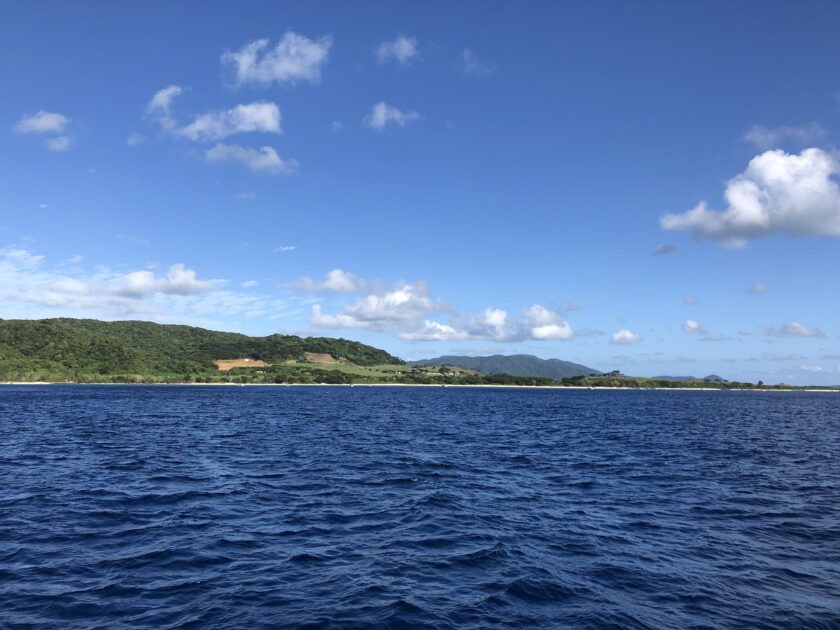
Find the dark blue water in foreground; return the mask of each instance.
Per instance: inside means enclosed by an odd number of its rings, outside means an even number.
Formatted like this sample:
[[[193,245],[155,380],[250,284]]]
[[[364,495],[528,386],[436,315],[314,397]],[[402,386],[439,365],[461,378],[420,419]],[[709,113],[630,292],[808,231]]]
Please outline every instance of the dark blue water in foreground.
[[[30,387],[0,387],[0,626],[73,627],[458,627],[717,627],[840,628],[840,395],[803,393],[563,391],[394,388]]]

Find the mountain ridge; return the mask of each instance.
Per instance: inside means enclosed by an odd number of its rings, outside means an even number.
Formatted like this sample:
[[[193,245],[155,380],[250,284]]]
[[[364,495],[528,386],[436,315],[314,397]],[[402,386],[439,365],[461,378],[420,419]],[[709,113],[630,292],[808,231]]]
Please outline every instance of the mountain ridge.
[[[404,364],[402,360],[382,350],[357,342],[341,339],[274,334],[262,337],[252,337],[237,333],[214,331],[191,326],[164,324],[132,320],[110,322],[88,319],[55,318],[35,320],[0,320],[0,381],[30,381],[37,380],[68,381],[83,380],[100,375],[192,375],[217,372],[215,361],[227,359],[250,358],[274,363],[305,358],[306,353],[323,354],[357,365]]]

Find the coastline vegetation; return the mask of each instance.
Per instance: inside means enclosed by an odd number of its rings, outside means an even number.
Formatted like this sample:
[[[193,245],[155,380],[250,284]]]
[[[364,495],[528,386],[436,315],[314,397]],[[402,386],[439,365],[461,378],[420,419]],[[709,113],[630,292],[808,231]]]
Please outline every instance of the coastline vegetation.
[[[60,318],[43,320],[0,320],[0,382],[184,384],[189,383],[227,384],[388,384],[531,386],[649,389],[801,389],[782,384],[772,386],[719,380],[673,380],[628,376],[618,373],[575,376],[558,380],[542,376],[515,376],[507,374],[485,374],[453,365],[431,366],[406,363],[382,350],[355,341],[327,338],[305,338],[289,335],[254,337],[187,326],[158,324],[138,321],[105,322],[94,320]]]

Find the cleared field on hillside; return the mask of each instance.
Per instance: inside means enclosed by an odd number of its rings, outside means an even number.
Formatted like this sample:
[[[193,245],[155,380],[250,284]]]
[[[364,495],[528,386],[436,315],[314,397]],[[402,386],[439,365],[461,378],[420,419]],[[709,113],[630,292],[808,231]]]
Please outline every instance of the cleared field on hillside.
[[[229,360],[219,360],[214,362],[216,365],[219,371],[228,371],[235,368],[247,368],[270,367],[271,365],[261,360],[247,359],[233,359]]]

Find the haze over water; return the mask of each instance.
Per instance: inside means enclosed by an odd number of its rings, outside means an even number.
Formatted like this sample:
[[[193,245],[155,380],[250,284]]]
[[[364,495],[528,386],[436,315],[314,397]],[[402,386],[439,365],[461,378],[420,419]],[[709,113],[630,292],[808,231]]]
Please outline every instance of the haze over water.
[[[14,386],[0,390],[0,626],[75,627],[351,627],[743,627],[839,627],[840,621],[840,414],[834,394],[730,392],[551,391],[398,388],[279,388]]]

